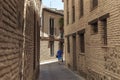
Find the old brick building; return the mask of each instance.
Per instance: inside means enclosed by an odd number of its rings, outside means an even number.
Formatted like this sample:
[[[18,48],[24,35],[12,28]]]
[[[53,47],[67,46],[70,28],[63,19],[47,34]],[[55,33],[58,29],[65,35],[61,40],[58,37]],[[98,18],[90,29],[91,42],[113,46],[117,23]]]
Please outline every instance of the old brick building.
[[[69,68],[78,72],[79,72],[80,75],[88,79],[89,80],[120,80],[120,34],[120,0],[64,0],[65,6],[64,10],[65,10],[64,14],[65,24],[65,28],[64,26],[65,32],[65,46],[66,60],[66,64]]]
[[[64,11],[55,9],[49,8],[43,8],[42,13],[42,20],[41,33],[42,31],[41,36],[41,60],[46,60],[55,58],[55,57],[54,53],[55,55],[59,47],[59,43],[58,40],[56,42],[56,38],[57,39],[60,39],[60,23],[59,23],[61,18],[63,18],[63,12]],[[51,41],[51,39],[55,39],[55,40]],[[52,57],[49,56],[51,55]]]
[[[39,35],[40,29],[40,16],[39,18],[40,12],[39,14],[40,2],[42,0],[0,0],[0,80],[36,80],[37,75],[39,70],[39,52],[40,40],[39,42],[40,33]]]

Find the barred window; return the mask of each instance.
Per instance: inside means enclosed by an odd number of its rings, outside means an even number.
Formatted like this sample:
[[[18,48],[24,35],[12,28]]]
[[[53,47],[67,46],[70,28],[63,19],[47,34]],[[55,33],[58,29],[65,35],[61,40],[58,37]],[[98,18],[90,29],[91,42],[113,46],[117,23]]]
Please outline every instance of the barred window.
[[[100,22],[101,20],[103,31],[103,41],[104,45],[107,45],[107,17],[108,19],[110,15],[108,14],[110,13],[108,13],[100,17],[99,18]]]
[[[101,21],[103,25],[103,33],[104,45],[107,45],[107,19],[105,19]]]

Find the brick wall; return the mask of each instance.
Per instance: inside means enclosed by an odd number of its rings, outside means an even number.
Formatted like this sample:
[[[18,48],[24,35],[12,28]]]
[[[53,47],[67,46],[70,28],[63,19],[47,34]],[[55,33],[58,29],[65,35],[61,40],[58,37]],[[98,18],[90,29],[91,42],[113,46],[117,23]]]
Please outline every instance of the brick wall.
[[[0,80],[35,80],[34,74],[37,72],[39,63],[39,60],[35,60],[34,62],[34,59],[38,59],[39,57],[39,52],[38,52],[35,53],[35,46],[37,46],[36,49],[38,51],[39,43],[37,40],[38,45],[35,44],[35,38],[38,37],[39,33],[38,31],[37,36],[36,35],[34,29],[39,29],[39,24],[36,26],[34,26],[34,19],[33,21],[30,17],[34,18],[34,12],[38,15],[39,13],[35,7],[33,6],[28,6],[28,3],[30,2],[27,2],[23,0],[0,0],[0,46]],[[29,10],[29,14],[27,11],[25,16],[24,14],[24,11],[25,7],[28,12]],[[31,4],[29,5],[35,4],[35,2],[30,1]],[[35,18],[37,19],[35,20],[39,22],[40,19]],[[26,2],[27,6],[24,6],[24,3]],[[33,57],[33,55],[36,55],[36,57]],[[33,68],[35,66],[36,66],[34,69],[33,71]],[[36,39],[39,40],[39,38]],[[39,4],[38,1],[37,3]],[[37,64],[34,64],[35,63]]]
[[[1,3],[1,12],[0,14],[2,15],[1,18],[0,24],[1,22],[0,29],[0,45],[1,43],[0,50],[0,71],[1,69],[0,74],[0,79],[3,80],[20,80],[20,75],[19,75],[21,71],[20,67],[21,61],[21,55],[20,50],[22,50],[22,46],[19,44],[22,44],[23,38],[22,33],[18,30],[16,29],[19,27],[18,24],[17,9],[17,4],[16,0],[15,1],[11,0],[10,1],[4,0],[2,0]]]
[[[68,26],[66,22],[65,23],[65,33],[66,37],[70,36],[71,40],[70,43],[71,47],[73,45],[72,41],[72,37],[73,33],[75,33],[77,37],[76,43],[77,49],[76,47],[77,65],[77,70],[80,74],[81,75],[85,77],[87,76],[88,78],[88,80],[100,80],[98,79],[107,80],[119,80],[120,78],[119,73],[119,69],[120,67],[118,62],[120,61],[119,55],[120,43],[119,45],[120,38],[119,34],[120,32],[119,24],[120,25],[119,20],[120,22],[120,12],[119,14],[120,8],[119,9],[120,3],[120,1],[102,0],[98,0],[98,6],[93,10],[92,11],[90,7],[91,5],[91,1],[89,0],[84,0],[84,15],[80,18],[79,19],[80,10],[79,5],[80,7],[78,0],[75,0],[75,15],[76,13],[75,23],[71,23],[72,21],[72,17],[70,17],[70,23]],[[103,29],[102,27],[103,25],[100,20],[100,17],[109,13],[109,17],[107,19],[107,41],[108,43],[106,47],[103,43]],[[77,32],[82,30],[85,29],[85,53],[83,54],[81,54],[79,42],[80,40]],[[87,24],[90,22],[96,19],[97,19],[98,23],[98,33],[96,34],[92,34],[91,29],[91,25]],[[73,49],[72,47],[70,53],[68,53],[66,49],[65,53],[66,51],[66,56],[67,64],[70,64],[72,68],[74,67],[73,64]],[[67,8],[66,1],[68,0],[65,0],[65,21],[67,21]],[[69,15],[72,16],[72,10],[70,6],[69,9]],[[69,2],[69,6],[73,5],[72,4],[71,0]],[[67,42],[66,43],[65,45],[67,45]],[[67,41],[67,37],[66,40]]]
[[[37,8],[32,7],[35,5],[33,1],[32,0],[27,2],[29,3],[26,5],[26,20],[25,35],[26,35],[25,44],[24,59],[24,76],[26,77],[23,77],[27,80],[31,80],[33,77],[34,76],[38,75],[35,73],[39,71],[39,51],[40,53],[39,48],[40,43],[39,40],[40,35],[39,32],[41,31],[38,31],[40,26],[39,21],[40,18],[38,16],[37,10],[34,10]]]

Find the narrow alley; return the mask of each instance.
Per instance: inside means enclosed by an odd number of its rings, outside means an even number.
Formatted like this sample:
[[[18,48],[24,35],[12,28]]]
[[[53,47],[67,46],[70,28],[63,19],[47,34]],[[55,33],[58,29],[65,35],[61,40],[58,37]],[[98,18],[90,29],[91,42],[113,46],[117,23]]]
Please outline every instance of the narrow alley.
[[[59,64],[56,62],[52,62],[54,63],[50,63],[41,65],[40,70],[40,76],[39,80],[85,80],[83,78],[79,77],[79,76],[68,69],[66,68],[64,64]]]
[[[120,0],[0,0],[0,80],[120,80]],[[58,64],[58,62],[63,62],[62,64]]]

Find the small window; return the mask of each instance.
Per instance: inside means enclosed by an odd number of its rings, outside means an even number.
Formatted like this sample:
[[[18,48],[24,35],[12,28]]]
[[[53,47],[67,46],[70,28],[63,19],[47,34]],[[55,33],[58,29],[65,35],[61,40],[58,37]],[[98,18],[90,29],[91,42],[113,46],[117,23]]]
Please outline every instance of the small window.
[[[70,52],[70,41],[68,36],[67,38],[67,50],[69,54]]]
[[[75,21],[75,0],[72,0],[72,23],[76,22]]]
[[[92,0],[92,9],[93,9],[98,6],[98,0]]]
[[[98,33],[98,22],[94,22],[96,23],[92,23],[91,26],[92,30],[92,34],[94,34]]]
[[[80,17],[83,16],[83,12],[84,14],[83,9],[83,0],[80,0]]]
[[[73,19],[73,22],[75,22],[75,6],[72,7],[73,11],[72,10],[73,13],[73,17],[72,15]]]
[[[80,33],[79,35],[80,41],[80,49],[81,53],[85,53],[85,42],[84,33]]]
[[[67,24],[69,24],[69,12],[67,12]]]
[[[54,19],[52,18],[50,18],[49,22],[50,30],[49,28],[50,32],[49,30],[50,34],[50,35],[54,35]]]
[[[67,14],[66,12],[67,17],[66,15],[67,19],[67,26],[69,23],[69,6],[68,2],[69,4],[68,0],[66,0],[66,6]]]

